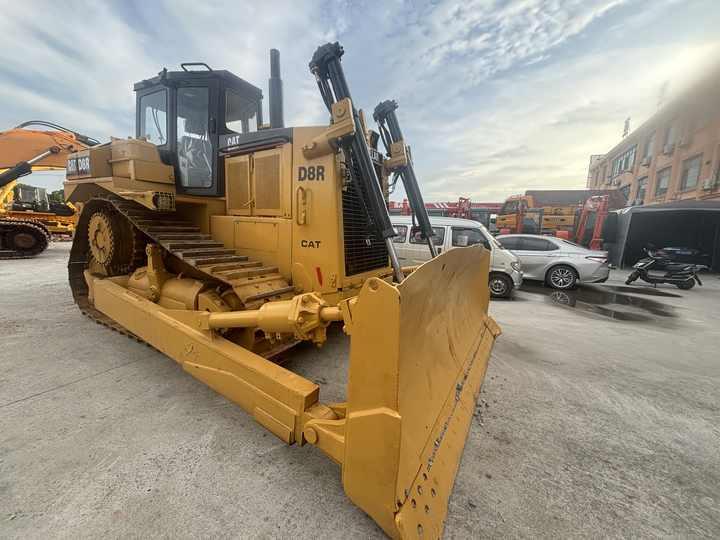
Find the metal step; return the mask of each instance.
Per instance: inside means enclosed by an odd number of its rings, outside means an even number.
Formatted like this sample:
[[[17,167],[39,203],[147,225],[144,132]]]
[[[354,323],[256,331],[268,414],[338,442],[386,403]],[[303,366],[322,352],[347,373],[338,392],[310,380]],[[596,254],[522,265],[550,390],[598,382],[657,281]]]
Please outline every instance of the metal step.
[[[214,274],[227,280],[234,280],[238,279],[258,276],[262,275],[275,274],[278,272],[278,268],[273,266],[264,267],[259,265],[258,267],[254,267],[235,270],[229,270],[218,272],[214,272]]]
[[[197,267],[203,271],[212,274],[223,271],[262,266],[262,263],[258,261],[250,261],[247,256],[238,256],[245,259],[244,261],[231,263],[219,264],[204,265]]]
[[[135,222],[142,228],[148,227],[150,228],[158,226],[195,226],[191,222],[183,220],[169,219],[165,220],[147,219],[139,219]]]
[[[186,225],[156,225],[143,229],[152,235],[155,233],[188,232],[200,232],[200,228],[196,226]]]
[[[211,235],[203,233],[161,233],[153,236],[159,241],[184,240],[188,240],[192,241],[197,240],[210,240],[212,239]]]
[[[209,239],[198,240],[194,239],[190,239],[188,240],[174,240],[167,242],[163,242],[166,248],[172,251],[176,250],[180,251],[201,248],[222,248],[224,243]]]
[[[205,265],[209,265],[221,263],[240,262],[246,260],[246,257],[234,255],[220,255],[214,256],[197,257],[193,259],[188,259],[186,260],[195,266]]]
[[[234,255],[236,250],[224,248],[221,243],[221,247],[201,248],[194,248],[173,250],[175,253],[179,255],[184,259],[195,259],[200,256]]]

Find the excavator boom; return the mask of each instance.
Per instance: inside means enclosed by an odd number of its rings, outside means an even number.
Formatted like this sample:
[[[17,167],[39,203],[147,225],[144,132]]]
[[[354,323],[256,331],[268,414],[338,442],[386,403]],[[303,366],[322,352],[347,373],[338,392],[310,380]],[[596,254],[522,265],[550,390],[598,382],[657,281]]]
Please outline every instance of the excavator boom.
[[[69,154],[98,143],[95,140],[52,123],[41,121],[30,121],[0,133],[0,258],[26,258],[34,256],[46,249],[52,234],[73,234],[75,219],[73,210],[64,206],[56,211],[46,202],[38,199],[17,202],[15,196],[19,186],[15,181],[36,171],[65,169]],[[26,129],[35,125],[49,128],[53,131]],[[32,190],[23,189],[23,193],[36,193],[45,191],[33,188]]]

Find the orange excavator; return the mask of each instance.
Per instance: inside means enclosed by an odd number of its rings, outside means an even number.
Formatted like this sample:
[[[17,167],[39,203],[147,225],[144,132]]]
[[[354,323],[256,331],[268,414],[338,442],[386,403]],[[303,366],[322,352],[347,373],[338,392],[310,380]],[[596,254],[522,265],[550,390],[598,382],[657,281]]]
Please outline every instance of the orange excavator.
[[[64,204],[52,203],[48,200],[44,189],[18,184],[18,179],[40,170],[65,170],[68,154],[86,149],[97,144],[96,140],[53,123],[42,121],[30,121],[0,133],[0,259],[33,257],[46,249],[53,233],[72,232],[76,218],[74,209]],[[49,128],[49,130],[27,129],[31,126]]]

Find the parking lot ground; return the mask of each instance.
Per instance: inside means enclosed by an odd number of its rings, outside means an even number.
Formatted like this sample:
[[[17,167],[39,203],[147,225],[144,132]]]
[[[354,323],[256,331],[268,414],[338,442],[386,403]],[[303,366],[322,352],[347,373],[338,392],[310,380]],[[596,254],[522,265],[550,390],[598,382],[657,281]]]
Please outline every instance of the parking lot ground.
[[[3,338],[0,350],[0,538],[154,537],[381,538],[383,533],[343,494],[339,468],[313,447],[287,447],[235,406],[183,372],[174,362],[148,347],[91,322],[75,309],[65,279],[69,244],[56,244],[35,260],[0,261],[0,326]],[[667,536],[718,537],[720,526],[720,278],[705,275],[705,285],[686,292],[670,286],[623,288],[624,272],[614,271],[609,283],[559,295],[531,283],[512,300],[492,302],[490,311],[504,330],[495,347],[452,496],[445,537],[530,537]],[[342,400],[346,375],[347,341],[336,328],[323,349],[301,346],[286,366],[319,383],[323,401]]]

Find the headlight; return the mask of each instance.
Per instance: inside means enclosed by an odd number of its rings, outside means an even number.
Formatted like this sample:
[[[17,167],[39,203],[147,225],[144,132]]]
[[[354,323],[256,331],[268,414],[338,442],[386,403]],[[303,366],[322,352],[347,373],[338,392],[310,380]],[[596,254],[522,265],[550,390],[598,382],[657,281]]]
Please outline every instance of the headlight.
[[[521,266],[519,262],[518,262],[515,261],[510,263],[511,268],[519,272],[521,271]]]

